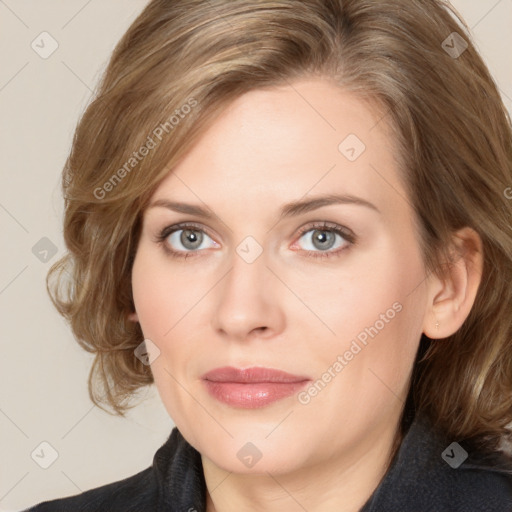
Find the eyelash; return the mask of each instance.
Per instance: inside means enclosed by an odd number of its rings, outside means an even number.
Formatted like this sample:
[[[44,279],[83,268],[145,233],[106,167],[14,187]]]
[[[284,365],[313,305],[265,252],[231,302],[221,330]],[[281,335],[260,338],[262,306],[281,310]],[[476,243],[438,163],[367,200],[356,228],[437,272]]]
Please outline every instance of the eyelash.
[[[345,251],[349,249],[356,244],[357,238],[353,232],[342,226],[324,221],[307,225],[299,230],[298,240],[307,232],[316,230],[323,231],[333,232],[341,236],[347,242],[346,246],[334,251],[306,251],[307,257],[320,258],[327,258],[338,257]],[[197,253],[201,251],[176,251],[172,249],[165,243],[167,238],[176,231],[189,229],[195,231],[200,231],[213,238],[202,226],[192,223],[181,223],[164,227],[156,237],[155,242],[162,246],[164,251],[170,256],[174,258],[181,258],[185,259],[190,256],[194,257],[194,253]]]

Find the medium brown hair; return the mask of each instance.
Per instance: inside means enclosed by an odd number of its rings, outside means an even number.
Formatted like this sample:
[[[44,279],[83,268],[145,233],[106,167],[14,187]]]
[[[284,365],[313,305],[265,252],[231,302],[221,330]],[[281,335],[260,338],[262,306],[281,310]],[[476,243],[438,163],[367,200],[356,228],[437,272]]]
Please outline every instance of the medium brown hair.
[[[453,438],[481,437],[494,449],[511,435],[507,427],[512,421],[512,229],[512,201],[505,192],[512,184],[512,136],[510,119],[493,79],[469,37],[469,29],[449,4],[438,0],[153,0],[147,5],[116,46],[95,95],[81,117],[63,173],[63,191],[65,199],[64,235],[68,253],[49,270],[48,290],[58,311],[68,320],[79,344],[95,356],[89,377],[89,394],[96,405],[106,404],[121,416],[130,406],[130,399],[138,389],[153,382],[150,368],[134,356],[134,350],[144,339],[139,325],[126,319],[134,307],[131,286],[131,269],[141,229],[142,214],[155,188],[228,103],[252,89],[290,84],[298,78],[321,77],[379,106],[381,120],[393,128],[399,149],[400,169],[415,213],[426,269],[442,277],[452,233],[466,225],[476,230],[483,240],[484,268],[475,303],[463,326],[448,339],[430,340],[423,334],[410,388],[415,409],[424,411]]]

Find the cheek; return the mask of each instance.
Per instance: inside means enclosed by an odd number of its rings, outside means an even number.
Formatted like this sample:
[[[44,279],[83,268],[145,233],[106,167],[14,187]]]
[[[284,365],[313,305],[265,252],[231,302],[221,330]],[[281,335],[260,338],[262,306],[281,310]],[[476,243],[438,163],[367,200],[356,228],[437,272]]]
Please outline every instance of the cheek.
[[[368,335],[362,370],[366,376],[368,388],[378,395],[394,400],[397,396],[405,400],[408,388],[408,382],[421,336],[426,302],[425,287],[420,285],[422,273],[420,265],[415,265],[410,262],[406,265],[397,267],[380,280],[380,290],[374,293],[375,302],[371,307],[365,306],[373,312],[373,317],[366,316],[366,323],[362,325],[359,335]]]
[[[353,339],[358,337],[363,342],[373,339],[371,333],[376,333],[376,339],[385,338],[393,332],[397,335],[409,332],[409,338],[418,322],[414,319],[422,314],[422,299],[418,297],[424,291],[420,285],[425,277],[421,260],[416,247],[412,245],[398,247],[391,237],[380,239],[376,248],[364,253],[360,251],[347,273],[340,273],[339,279],[330,278],[330,282],[326,282],[323,293],[319,295],[325,298],[317,307],[321,306],[322,316],[335,333],[336,337],[332,337],[330,342],[334,348],[343,349]],[[386,345],[393,343],[394,339],[389,339]]]
[[[187,294],[191,295],[190,287],[183,287],[179,277],[174,270],[171,276],[170,265],[142,246],[137,252],[132,271],[132,288],[135,307],[144,337],[154,343],[153,350],[157,357],[152,357],[151,370],[157,390],[168,413],[175,422],[179,421],[183,410],[187,410],[187,402],[182,395],[178,382],[187,382],[186,373],[187,363],[193,355],[189,353],[192,349],[191,343],[184,343],[183,335],[180,331],[186,321],[185,315],[189,307]]]
[[[163,340],[173,327],[186,313],[188,304],[192,302],[194,293],[194,286],[184,286],[187,281],[181,277],[179,273],[171,269],[171,265],[162,258],[151,255],[145,247],[141,247],[136,256],[132,271],[132,281],[133,299],[141,327],[145,337],[157,340]]]
[[[331,306],[340,312],[336,318],[335,309],[331,309],[331,320],[337,333],[337,343],[332,341],[331,360],[335,360],[332,355],[344,354],[348,351],[346,359],[350,361],[344,371],[346,377],[351,376],[352,383],[361,387],[361,393],[380,396],[388,394],[392,399],[389,389],[400,395],[405,391],[421,335],[426,302],[425,287],[421,285],[425,277],[421,258],[415,246],[404,247],[400,251],[390,243],[386,250],[382,250],[378,259],[373,256],[373,265],[364,264],[360,273],[346,285],[342,294],[343,300],[338,300]]]
[[[190,362],[197,358],[198,348],[193,335],[196,324],[194,320],[195,309],[200,305],[200,301],[205,292],[203,288],[191,285],[195,280],[194,276],[179,270],[164,257],[156,256],[153,248],[141,247],[135,258],[132,273],[132,286],[134,303],[140,325],[145,339],[151,340],[157,347],[158,356],[150,366],[158,388],[168,393],[175,387],[176,382],[171,375],[175,376],[181,383],[195,367]]]

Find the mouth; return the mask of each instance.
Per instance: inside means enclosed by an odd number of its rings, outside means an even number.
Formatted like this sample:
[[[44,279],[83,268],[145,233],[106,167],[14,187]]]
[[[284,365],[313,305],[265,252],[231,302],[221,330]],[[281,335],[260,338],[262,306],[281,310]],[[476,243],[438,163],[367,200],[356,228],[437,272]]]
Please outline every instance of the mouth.
[[[295,375],[279,370],[269,368],[255,367],[244,369],[229,367],[221,367],[213,370],[202,376],[202,380],[211,396],[219,401],[236,408],[252,409],[264,407],[294,394],[312,380],[308,377]]]

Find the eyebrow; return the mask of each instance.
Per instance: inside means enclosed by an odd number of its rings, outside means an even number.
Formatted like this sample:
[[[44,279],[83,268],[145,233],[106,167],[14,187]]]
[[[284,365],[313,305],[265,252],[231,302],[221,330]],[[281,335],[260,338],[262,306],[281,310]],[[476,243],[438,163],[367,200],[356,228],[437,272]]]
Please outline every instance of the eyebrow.
[[[304,199],[288,203],[282,206],[279,216],[280,220],[287,217],[298,216],[325,206],[336,204],[353,204],[366,207],[380,213],[380,210],[372,203],[364,199],[350,195],[328,194],[326,195],[318,196],[308,199]],[[150,204],[148,208],[163,207],[176,212],[202,217],[208,219],[212,219],[215,215],[208,209],[198,205],[167,200],[168,199],[159,199]]]

